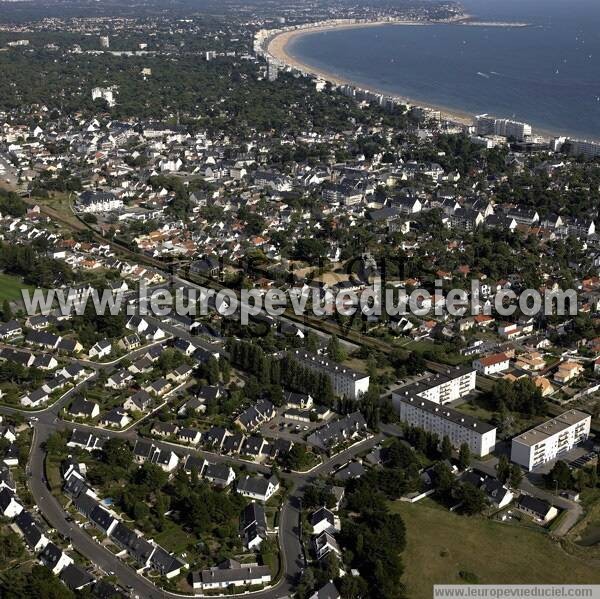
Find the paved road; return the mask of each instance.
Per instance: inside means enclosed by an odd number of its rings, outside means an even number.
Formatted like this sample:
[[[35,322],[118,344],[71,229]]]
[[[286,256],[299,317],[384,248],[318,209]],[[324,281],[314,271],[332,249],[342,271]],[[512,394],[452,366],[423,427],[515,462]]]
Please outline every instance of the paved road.
[[[124,438],[134,442],[139,437],[135,428],[124,432],[107,430],[60,420],[58,414],[70,397],[66,397],[51,407],[37,413],[31,421],[34,431],[28,466],[28,485],[40,512],[51,526],[67,539],[75,549],[107,573],[114,572],[122,586],[131,588],[133,593],[141,598],[156,599],[167,597],[174,599],[181,596],[155,587],[151,581],[139,574],[90,537],[86,531],[67,519],[67,514],[46,485],[44,464],[45,456],[44,443],[55,430],[79,428],[87,429],[99,435]],[[294,473],[281,475],[289,480],[292,488],[281,510],[278,537],[282,560],[283,576],[274,587],[250,595],[259,599],[277,599],[291,595],[306,565],[304,553],[300,537],[300,517],[302,497],[307,484],[322,474],[328,474],[332,469],[334,463],[350,461],[358,454],[372,447],[385,437],[381,434],[366,440],[329,459],[307,474]],[[210,461],[242,465],[249,470],[268,473],[271,469],[262,465],[249,463],[234,457],[205,452],[189,447],[184,447],[163,441],[152,440],[157,446],[172,449],[180,456],[195,454],[203,456]],[[15,414],[21,410],[1,407],[0,412]]]
[[[73,423],[59,422],[49,422],[52,416],[46,415],[34,424],[34,432],[28,467],[30,475],[28,479],[29,488],[41,513],[52,527],[69,540],[74,548],[107,573],[114,572],[122,586],[132,588],[134,594],[142,598],[157,599],[167,597],[175,598],[182,595],[163,591],[143,576],[138,574],[121,560],[91,538],[85,530],[67,520],[67,514],[48,488],[45,481],[44,461],[45,457],[44,443],[52,433],[63,425],[69,426]],[[277,585],[272,588],[252,594],[259,599],[276,599],[288,595],[296,582],[303,566],[301,544],[298,536],[300,495],[292,493],[286,502],[281,513],[279,535],[285,574]],[[183,449],[182,453],[193,453],[195,449]],[[113,430],[109,435],[117,433]],[[246,593],[238,596],[248,596]]]
[[[566,514],[557,527],[552,533],[557,536],[562,536],[566,535],[582,516],[584,511],[581,505],[576,502],[567,499],[545,490],[536,485],[532,480],[539,482],[540,474],[528,473],[524,477],[518,489],[524,493],[543,500],[558,508],[566,511]],[[497,473],[496,468],[498,461],[496,458],[482,461],[473,461],[473,467],[495,478]]]

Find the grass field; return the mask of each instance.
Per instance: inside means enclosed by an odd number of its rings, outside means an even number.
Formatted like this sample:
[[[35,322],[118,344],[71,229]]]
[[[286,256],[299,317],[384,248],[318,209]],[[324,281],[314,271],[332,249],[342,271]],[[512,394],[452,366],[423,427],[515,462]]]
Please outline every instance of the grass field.
[[[32,287],[25,285],[20,278],[2,273],[0,273],[0,303],[5,300],[14,301],[21,301],[22,298],[21,293],[21,289],[26,288],[32,289]]]
[[[179,553],[186,551],[190,545],[193,545],[198,539],[193,535],[185,532],[180,526],[167,519],[165,528],[162,532],[154,536],[155,541],[169,551]]]
[[[407,548],[402,557],[405,571],[404,579],[407,589],[407,595],[412,599],[431,599],[433,584],[460,584],[465,582],[459,575],[460,571],[474,574],[481,584],[533,584],[537,583],[558,584],[565,583],[596,584],[600,583],[600,570],[596,561],[576,557],[565,552],[559,544],[543,533],[479,518],[470,518],[450,513],[426,501],[420,504],[394,503],[392,509],[403,516],[407,530]]]

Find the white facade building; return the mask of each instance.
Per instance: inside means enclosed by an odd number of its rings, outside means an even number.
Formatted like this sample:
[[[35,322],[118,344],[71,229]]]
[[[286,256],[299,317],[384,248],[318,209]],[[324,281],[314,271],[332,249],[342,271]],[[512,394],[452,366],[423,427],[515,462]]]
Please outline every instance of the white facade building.
[[[109,107],[114,107],[116,103],[114,95],[114,90],[110,88],[105,88],[97,87],[92,90],[92,100],[101,99],[107,102]]]
[[[350,399],[359,399],[361,395],[367,392],[369,388],[369,376],[323,358],[317,355],[300,350],[296,350],[289,355],[303,366],[315,372],[326,374],[330,378],[334,393],[339,396],[345,396]]]
[[[511,461],[523,466],[529,470],[533,469],[560,456],[588,438],[591,425],[591,415],[577,410],[570,410],[512,439],[511,454]]]
[[[485,375],[490,375],[498,373],[508,369],[510,362],[509,358],[503,353],[495,354],[474,360],[472,365],[475,370]]]
[[[528,137],[532,136],[532,128],[529,124],[508,119],[501,119],[489,116],[485,114],[476,117],[475,122],[478,135],[497,135],[508,138],[514,138],[520,141],[524,141]]]
[[[435,403],[443,405],[460,398],[466,395],[475,389],[476,385],[476,371],[469,368],[462,368],[458,367],[434,375],[427,379],[418,381],[407,387],[403,387],[401,391],[406,391]]]
[[[78,197],[77,206],[80,211],[86,213],[100,213],[123,209],[124,204],[122,199],[118,198],[111,192],[91,191],[85,191]]]
[[[223,565],[211,568],[211,569],[193,573],[193,586],[194,590],[208,591],[213,590],[226,589],[231,586],[236,587],[262,586],[271,582],[271,575],[268,567],[255,564],[239,564],[233,560],[227,560],[227,566]]]
[[[578,156],[582,155],[587,158],[594,158],[600,156],[600,143],[584,140],[578,140],[568,139],[567,143],[568,145],[569,153],[574,156]]]
[[[474,455],[481,457],[489,454],[495,448],[496,440],[496,428],[486,423],[477,420],[452,408],[445,407],[414,395],[392,392],[392,403],[399,413],[400,419],[410,425],[438,435],[441,439],[447,435],[455,449],[459,448],[463,443],[467,444]]]

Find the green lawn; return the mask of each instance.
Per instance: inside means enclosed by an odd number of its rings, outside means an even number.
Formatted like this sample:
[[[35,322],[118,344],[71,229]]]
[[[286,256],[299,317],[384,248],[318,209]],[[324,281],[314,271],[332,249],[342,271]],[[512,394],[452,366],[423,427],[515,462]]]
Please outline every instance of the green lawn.
[[[24,284],[20,278],[2,273],[0,273],[0,303],[5,300],[12,301],[22,301],[21,289],[25,288],[32,289],[32,287]]]
[[[405,571],[404,579],[407,589],[407,595],[412,599],[431,599],[433,584],[460,584],[459,571],[473,573],[481,584],[533,584],[537,583],[558,584],[598,584],[600,580],[600,570],[597,563],[592,560],[577,558],[567,553],[547,535],[536,531],[480,518],[470,518],[453,514],[426,501],[419,504],[393,503],[392,510],[401,514],[404,519],[407,530],[407,548],[402,557]]]
[[[170,552],[179,553],[186,551],[190,545],[194,544],[199,540],[193,535],[185,532],[182,528],[172,521],[168,520],[164,530],[160,533],[154,536],[154,540]]]

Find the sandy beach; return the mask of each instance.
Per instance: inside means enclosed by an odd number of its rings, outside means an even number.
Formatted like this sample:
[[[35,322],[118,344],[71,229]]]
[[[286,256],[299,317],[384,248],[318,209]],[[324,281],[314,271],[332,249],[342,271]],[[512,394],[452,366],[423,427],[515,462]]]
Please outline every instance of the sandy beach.
[[[292,42],[300,37],[315,33],[334,30],[373,27],[377,27],[390,24],[402,26],[422,26],[430,24],[426,22],[404,21],[379,21],[364,23],[334,23],[283,32],[275,36],[268,41],[266,48],[267,53],[277,60],[286,65],[307,74],[312,75],[336,85],[350,85],[395,98],[411,106],[426,108],[439,111],[443,120],[462,125],[472,125],[474,114],[453,109],[444,106],[432,104],[415,99],[410,98],[372,87],[367,87],[359,83],[315,67],[302,63],[288,52],[289,47]],[[469,14],[451,23],[471,24]]]
[[[484,22],[475,20],[471,15],[464,15],[454,20],[443,22],[435,22],[387,20],[368,22],[335,22],[282,32],[266,40],[264,48],[266,52],[279,62],[295,69],[305,74],[313,76],[336,85],[348,85],[394,98],[407,105],[439,111],[442,120],[462,126],[472,126],[474,119],[475,113],[452,108],[397,94],[378,88],[362,84],[351,79],[303,63],[293,56],[289,51],[291,43],[300,37],[320,32],[344,29],[351,29],[371,27],[378,27],[386,25],[411,26],[422,26],[434,24],[453,24],[472,27],[476,26],[487,27],[491,26],[504,27],[530,27],[529,23]],[[547,140],[560,136],[571,136],[570,131],[534,126],[534,134]]]

